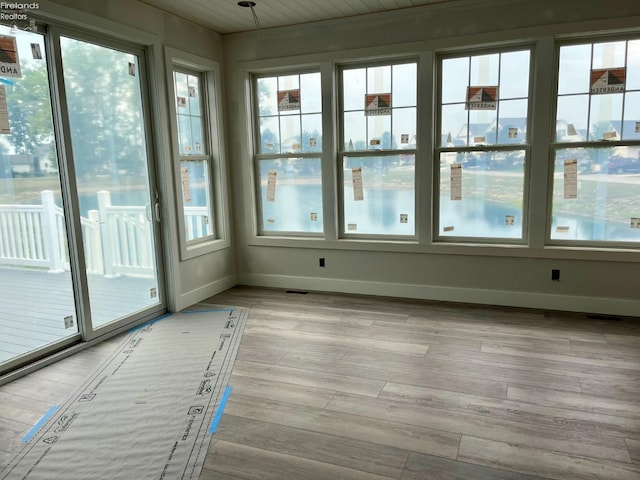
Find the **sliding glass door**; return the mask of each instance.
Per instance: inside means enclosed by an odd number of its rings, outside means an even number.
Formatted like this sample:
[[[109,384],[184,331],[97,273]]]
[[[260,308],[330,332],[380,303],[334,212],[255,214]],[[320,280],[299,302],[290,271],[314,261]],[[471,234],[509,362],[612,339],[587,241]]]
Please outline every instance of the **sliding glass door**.
[[[62,195],[49,92],[48,65],[45,53],[45,39],[43,34],[0,26],[0,47],[20,69],[20,75],[0,77],[0,306],[0,366],[53,344],[77,341],[79,337],[73,286],[70,273],[65,212],[62,207]]]
[[[159,238],[159,221],[153,167],[143,50],[103,39],[75,35],[53,28],[44,33],[0,26],[0,62],[14,61],[18,72],[12,77],[0,77],[0,303],[0,374],[77,342],[89,340],[165,310]]]
[[[155,233],[155,200],[150,187],[147,141],[138,55],[85,41],[61,36],[60,41],[64,88],[79,210],[81,216],[84,257],[92,325],[94,329],[159,304]]]

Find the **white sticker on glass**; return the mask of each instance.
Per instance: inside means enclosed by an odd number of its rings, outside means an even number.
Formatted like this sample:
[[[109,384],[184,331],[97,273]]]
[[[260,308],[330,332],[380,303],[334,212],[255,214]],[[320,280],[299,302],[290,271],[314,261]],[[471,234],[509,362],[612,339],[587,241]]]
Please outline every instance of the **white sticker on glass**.
[[[266,197],[267,201],[274,202],[275,200],[276,187],[277,177],[277,171],[271,169],[268,173],[267,192]]]
[[[358,167],[352,169],[352,178],[354,197],[354,201],[362,201],[364,198],[363,191],[362,168]]]
[[[184,167],[186,168],[181,168],[181,179],[183,195],[183,200],[185,204],[191,202],[190,182],[190,178],[188,168]]]
[[[450,200],[462,200],[462,165],[458,163],[450,164]]]
[[[564,199],[577,199],[577,188],[578,184],[577,179],[577,159],[570,159],[564,161]]]
[[[4,86],[0,85],[0,134],[10,134],[11,132],[8,116],[8,110],[6,98],[6,90]]]
[[[33,59],[39,60],[42,59],[42,53],[40,45],[36,43],[31,43],[30,45]]]

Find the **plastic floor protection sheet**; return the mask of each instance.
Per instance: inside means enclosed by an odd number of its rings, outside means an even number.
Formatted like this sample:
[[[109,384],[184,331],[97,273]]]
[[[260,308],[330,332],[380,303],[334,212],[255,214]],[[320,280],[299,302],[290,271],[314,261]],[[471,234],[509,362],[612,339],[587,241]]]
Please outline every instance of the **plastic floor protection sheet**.
[[[240,308],[216,309],[177,313],[149,323],[130,332],[103,364],[63,403],[56,409],[0,474],[0,479],[50,480],[54,479],[75,480],[101,479],[118,480],[198,479],[212,435],[209,431],[212,420],[226,388],[249,310]]]

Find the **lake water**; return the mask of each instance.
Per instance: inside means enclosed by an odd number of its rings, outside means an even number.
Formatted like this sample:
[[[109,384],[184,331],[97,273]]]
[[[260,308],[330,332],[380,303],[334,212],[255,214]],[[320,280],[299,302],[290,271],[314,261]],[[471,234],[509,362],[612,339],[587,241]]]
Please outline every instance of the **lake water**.
[[[344,191],[345,224],[346,234],[415,235],[415,221],[414,191],[406,189],[388,189],[364,190],[364,200],[358,201],[353,200],[353,189],[347,187]],[[441,214],[440,235],[444,237],[487,238],[497,238],[516,239],[521,238],[523,229],[521,210],[512,206],[472,200],[452,201],[447,197],[441,197]],[[274,202],[266,201],[266,184],[262,189],[263,227],[264,232],[307,232],[322,233],[323,223],[321,185],[278,185]],[[607,220],[596,221],[592,218],[577,216],[564,216],[553,220],[554,233],[557,224],[572,225],[569,232],[560,234],[553,233],[553,239],[598,240],[640,242],[640,229],[631,229],[629,224]],[[402,215],[407,215],[407,223],[401,223]],[[444,227],[454,227],[452,231],[444,232]]]
[[[364,201],[354,201],[352,188],[347,187],[344,192],[345,218],[344,224],[347,233],[413,236],[415,229],[414,191],[406,189],[386,189],[364,190]],[[441,197],[440,235],[469,238],[476,237],[499,238],[520,238],[522,234],[522,220],[519,209],[493,203],[468,201],[452,202],[446,197]],[[262,199],[264,232],[303,232],[322,233],[323,227],[322,191],[320,185],[278,185],[275,202],[266,202],[266,185],[262,190]],[[631,229],[629,223],[601,220],[576,215],[560,214],[552,219],[552,238],[560,240],[591,240],[629,242],[640,242],[640,229]],[[112,205],[127,206],[146,206],[149,201],[144,190],[129,190],[111,194]],[[80,194],[81,215],[86,218],[89,210],[97,209],[98,202],[96,193]],[[204,206],[206,198],[204,188],[192,188],[190,205]],[[513,225],[507,225],[507,216],[514,216]],[[567,231],[557,231],[556,226],[569,226]],[[34,199],[28,203],[38,204],[40,199]],[[444,227],[454,227],[451,231],[444,232]],[[55,203],[62,205],[58,196]]]

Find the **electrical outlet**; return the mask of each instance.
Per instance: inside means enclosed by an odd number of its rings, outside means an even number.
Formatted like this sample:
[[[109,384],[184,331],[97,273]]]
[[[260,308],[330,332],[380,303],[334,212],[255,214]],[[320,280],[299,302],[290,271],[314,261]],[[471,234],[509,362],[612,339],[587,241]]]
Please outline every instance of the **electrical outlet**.
[[[551,280],[554,281],[560,281],[560,270],[558,269],[552,269],[551,274]]]
[[[325,259],[326,258],[323,257],[319,258],[319,267],[325,267]]]

